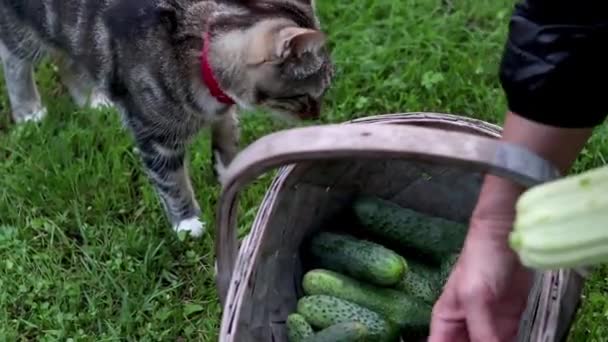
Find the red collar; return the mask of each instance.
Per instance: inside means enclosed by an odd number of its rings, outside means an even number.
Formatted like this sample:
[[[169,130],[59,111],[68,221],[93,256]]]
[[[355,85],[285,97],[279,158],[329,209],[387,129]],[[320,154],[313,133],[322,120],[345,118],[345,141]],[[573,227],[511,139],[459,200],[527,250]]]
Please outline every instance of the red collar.
[[[209,57],[210,35],[208,31],[204,35],[203,49],[201,59],[201,73],[203,81],[208,88],[211,95],[215,98],[221,103],[229,105],[233,105],[235,103],[221,88],[214,74],[211,66],[209,61]]]

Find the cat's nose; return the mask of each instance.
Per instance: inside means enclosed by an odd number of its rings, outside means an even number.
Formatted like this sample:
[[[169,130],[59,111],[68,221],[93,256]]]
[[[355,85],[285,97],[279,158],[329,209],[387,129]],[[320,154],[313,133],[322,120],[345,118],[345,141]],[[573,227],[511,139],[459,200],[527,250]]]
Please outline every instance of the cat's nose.
[[[316,101],[309,101],[307,108],[298,115],[301,119],[315,119],[319,118],[321,110],[319,103]]]
[[[312,111],[308,110],[310,111],[300,112],[298,115],[298,117],[304,120],[316,119],[319,118],[320,114],[320,112],[318,111]]]

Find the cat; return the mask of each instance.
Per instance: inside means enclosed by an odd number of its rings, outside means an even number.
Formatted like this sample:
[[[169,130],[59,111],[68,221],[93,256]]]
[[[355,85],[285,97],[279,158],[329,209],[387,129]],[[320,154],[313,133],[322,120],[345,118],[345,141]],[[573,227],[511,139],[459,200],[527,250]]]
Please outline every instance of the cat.
[[[191,185],[185,155],[187,145],[203,126],[211,129],[212,161],[216,176],[230,163],[238,151],[239,139],[237,109],[261,108],[298,120],[319,118],[324,96],[334,78],[334,70],[325,34],[321,30],[313,0],[0,0],[0,52],[13,120],[17,123],[42,120],[47,114],[33,78],[33,66],[45,56],[54,57],[60,76],[77,106],[99,107],[114,106],[120,112],[123,123],[132,135],[147,174],[157,193],[173,229],[198,237],[204,233],[205,225]]]

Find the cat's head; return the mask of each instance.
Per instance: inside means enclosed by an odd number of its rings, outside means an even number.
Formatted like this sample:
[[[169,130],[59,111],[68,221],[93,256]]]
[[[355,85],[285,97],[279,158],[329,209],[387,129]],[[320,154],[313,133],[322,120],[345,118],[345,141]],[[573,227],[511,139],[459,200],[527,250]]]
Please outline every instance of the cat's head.
[[[326,35],[320,30],[318,22],[314,14],[314,4],[309,0],[302,0],[291,2],[285,0],[277,3],[251,2],[256,4],[265,3],[266,7],[247,9],[251,11],[237,19],[236,17],[220,19],[215,26],[218,31],[214,32],[211,47],[212,61],[218,69],[220,83],[239,105],[245,107],[260,107],[275,112],[302,119],[317,118],[320,113],[324,96],[331,84],[334,74],[334,70],[327,44]]]

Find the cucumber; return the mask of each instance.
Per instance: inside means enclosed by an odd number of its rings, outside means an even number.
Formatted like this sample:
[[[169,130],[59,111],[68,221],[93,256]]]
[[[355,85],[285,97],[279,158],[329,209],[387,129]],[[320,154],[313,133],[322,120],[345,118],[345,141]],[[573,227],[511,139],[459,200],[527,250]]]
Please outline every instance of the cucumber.
[[[356,199],[352,206],[355,215],[365,230],[375,238],[379,238],[392,246],[398,246],[401,251],[415,251],[418,255],[427,257],[430,261],[438,263],[448,255],[459,252],[463,244],[467,231],[467,226],[460,223],[432,216],[399,206],[394,203],[374,197],[365,196]]]
[[[395,323],[402,329],[416,329],[430,325],[432,307],[411,295],[392,289],[375,286],[329,270],[317,269],[306,273],[303,278],[303,287],[305,295],[328,295],[354,303],[376,312]]]
[[[447,279],[451,273],[457,261],[458,261],[459,255],[458,253],[453,253],[455,254],[448,255],[442,262],[440,266],[439,273],[439,281],[441,282],[441,286],[443,286],[447,280]]]
[[[399,329],[397,325],[384,318],[379,314],[360,305],[335,297],[324,295],[313,295],[300,298],[297,305],[297,312],[303,316],[312,326],[318,329],[324,329],[339,323],[350,322],[359,322],[366,326],[368,333],[363,340],[365,342],[396,342],[399,336]]]
[[[344,322],[332,325],[324,329],[305,339],[304,342],[360,342],[364,340],[368,332],[367,326],[359,322]]]
[[[293,313],[287,316],[286,326],[288,337],[288,342],[304,342],[308,337],[312,337],[315,334],[313,329],[303,316],[297,313]]]
[[[434,267],[409,259],[408,262],[409,269],[399,283],[394,288],[398,290],[413,296],[424,301],[425,303],[432,304],[438,299],[441,294],[443,287],[449,276],[452,268],[457,260],[458,254],[453,254],[444,259],[439,267]]]
[[[349,235],[326,232],[320,232],[312,238],[309,244],[309,259],[315,267],[324,268],[348,275],[360,280],[381,286],[393,286],[401,279],[407,270],[407,264],[404,258],[395,252],[379,244],[370,241],[359,239]]]
[[[427,303],[434,303],[438,297],[436,289],[436,279],[438,274],[438,270],[433,269],[425,265],[414,263],[410,260],[408,260],[409,270],[395,287],[398,290],[416,297]]]
[[[418,342],[427,341],[428,337],[430,334],[430,326],[429,326],[419,329],[407,330],[403,330],[401,333],[401,341],[405,342],[416,341]]]

